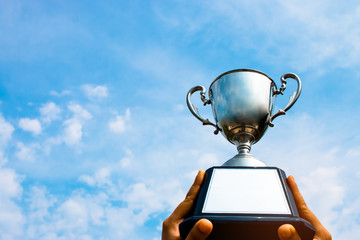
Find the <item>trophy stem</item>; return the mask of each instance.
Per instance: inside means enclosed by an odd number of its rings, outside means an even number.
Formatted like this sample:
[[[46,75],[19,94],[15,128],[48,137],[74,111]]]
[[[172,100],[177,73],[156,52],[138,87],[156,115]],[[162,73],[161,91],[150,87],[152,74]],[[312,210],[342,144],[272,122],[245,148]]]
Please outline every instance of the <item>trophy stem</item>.
[[[239,154],[243,154],[247,155],[248,154],[250,155],[251,145],[250,143],[243,143],[245,144],[241,144],[237,146],[237,149]]]
[[[249,153],[251,149],[251,141],[246,141],[248,142],[238,144],[237,148],[238,152],[239,153],[222,165],[223,166],[244,166],[257,167],[261,167],[266,166],[263,162],[254,157],[253,155]]]

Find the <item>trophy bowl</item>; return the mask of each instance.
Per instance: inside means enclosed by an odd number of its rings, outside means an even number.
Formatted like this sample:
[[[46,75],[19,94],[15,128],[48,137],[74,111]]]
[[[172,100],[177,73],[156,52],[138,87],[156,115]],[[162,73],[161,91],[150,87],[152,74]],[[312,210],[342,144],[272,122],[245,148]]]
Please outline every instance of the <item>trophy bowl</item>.
[[[281,78],[282,88],[278,89],[274,81],[268,76],[260,71],[248,69],[237,69],[222,74],[213,81],[209,88],[209,100],[205,97],[206,89],[202,86],[198,86],[191,88],[187,95],[187,104],[191,113],[205,125],[211,125],[216,128],[215,133],[221,132],[226,139],[237,147],[238,153],[235,157],[224,163],[224,166],[265,166],[265,164],[250,154],[251,146],[260,140],[269,126],[273,126],[272,121],[277,117],[286,113],[293,105],[297,100],[301,92],[301,82],[298,76],[292,73],[284,74]],[[298,84],[297,90],[292,95],[289,102],[285,108],[272,115],[276,96],[284,92],[288,78],[296,80]],[[208,119],[203,119],[199,114],[197,109],[191,102],[191,95],[200,90],[200,95],[204,105],[211,104],[215,123],[210,122]]]

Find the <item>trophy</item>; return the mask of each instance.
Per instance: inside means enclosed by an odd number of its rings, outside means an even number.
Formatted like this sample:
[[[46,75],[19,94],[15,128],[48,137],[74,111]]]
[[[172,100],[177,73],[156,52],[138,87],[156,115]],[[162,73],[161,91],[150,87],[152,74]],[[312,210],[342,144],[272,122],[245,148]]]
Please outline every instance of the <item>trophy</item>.
[[[244,240],[249,239],[279,239],[277,233],[278,227],[286,223],[292,224],[297,230],[302,240],[313,239],[315,229],[310,223],[300,217],[291,192],[286,182],[286,173],[278,167],[269,167],[249,153],[252,145],[259,141],[266,131],[268,126],[273,127],[273,120],[280,115],[284,115],[296,103],[301,91],[301,81],[298,76],[292,73],[284,74],[281,78],[281,87],[278,89],[274,81],[264,73],[255,70],[245,69],[237,69],[225,73],[216,78],[210,85],[208,100],[205,95],[206,91],[203,86],[192,87],[187,95],[187,104],[191,113],[205,125],[215,126],[215,134],[221,133],[226,139],[237,147],[238,154],[220,166],[215,166],[206,170],[205,178],[196,201],[194,210],[191,216],[183,221],[179,226],[181,237],[185,239],[191,229],[196,222],[203,218],[209,219],[213,224],[213,230],[208,239],[226,240],[239,239]],[[297,90],[292,94],[286,107],[272,115],[276,95],[282,95],[286,88],[286,83],[289,78],[297,81]],[[197,109],[191,102],[191,96],[199,90],[201,99],[204,105],[211,105],[215,123],[201,117]]]

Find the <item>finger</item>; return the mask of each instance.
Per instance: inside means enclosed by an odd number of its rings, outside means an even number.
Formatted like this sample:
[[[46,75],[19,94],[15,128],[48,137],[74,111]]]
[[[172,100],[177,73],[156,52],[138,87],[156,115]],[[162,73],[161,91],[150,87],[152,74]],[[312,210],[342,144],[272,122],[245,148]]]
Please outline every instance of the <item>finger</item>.
[[[186,239],[187,240],[204,240],[208,237],[212,230],[213,226],[211,222],[209,220],[205,219],[202,219],[197,222],[189,233]]]
[[[186,198],[190,198],[188,197],[195,199],[200,189],[205,173],[203,170],[199,170],[197,175],[193,183],[186,196]]]
[[[285,225],[280,226],[278,230],[278,235],[280,239],[281,240],[301,240],[301,239],[296,230],[292,225],[288,224],[283,224]]]
[[[308,208],[304,199],[300,192],[293,176],[289,176],[287,179],[288,184],[293,195],[295,202],[296,205],[299,212],[300,217],[306,220],[312,224],[316,229],[317,229],[323,226],[322,225],[312,211]]]
[[[199,171],[195,179],[193,184],[188,192],[184,201],[180,203],[176,209],[174,211],[169,217],[172,221],[176,222],[180,222],[181,221],[188,215],[189,215],[192,209],[194,204],[194,200],[195,200],[199,192],[205,173],[203,170],[199,170]]]

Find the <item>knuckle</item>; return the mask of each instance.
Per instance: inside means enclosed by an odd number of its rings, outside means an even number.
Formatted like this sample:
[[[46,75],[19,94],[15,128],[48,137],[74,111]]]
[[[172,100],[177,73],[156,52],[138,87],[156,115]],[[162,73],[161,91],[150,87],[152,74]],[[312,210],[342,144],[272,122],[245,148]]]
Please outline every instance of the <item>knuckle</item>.
[[[170,221],[169,218],[166,218],[163,222],[162,224],[163,228],[164,229],[165,229],[169,228],[171,224],[170,225]]]
[[[193,196],[187,196],[183,201],[183,203],[191,204],[195,201],[194,200]]]
[[[300,208],[304,211],[308,211],[309,209],[305,201],[304,200],[300,206]]]

